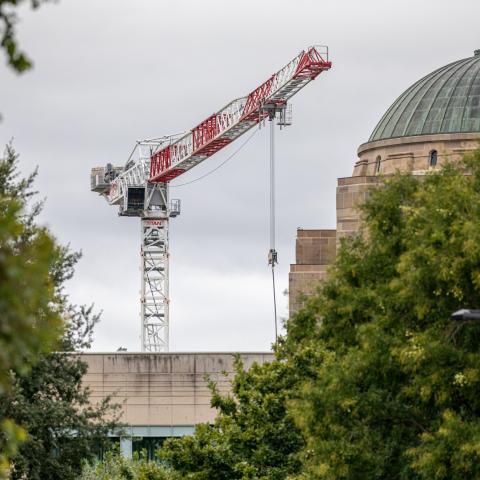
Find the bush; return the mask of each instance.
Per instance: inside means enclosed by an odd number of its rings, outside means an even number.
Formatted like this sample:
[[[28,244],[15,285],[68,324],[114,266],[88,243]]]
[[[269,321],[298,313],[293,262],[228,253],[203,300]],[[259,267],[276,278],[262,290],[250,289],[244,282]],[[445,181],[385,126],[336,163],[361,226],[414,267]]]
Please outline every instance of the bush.
[[[118,454],[118,452],[109,452],[102,461],[97,461],[92,464],[85,464],[82,474],[79,480],[180,480],[181,478],[176,473],[157,463],[147,459],[145,455],[140,455],[134,454],[133,459],[127,459]]]

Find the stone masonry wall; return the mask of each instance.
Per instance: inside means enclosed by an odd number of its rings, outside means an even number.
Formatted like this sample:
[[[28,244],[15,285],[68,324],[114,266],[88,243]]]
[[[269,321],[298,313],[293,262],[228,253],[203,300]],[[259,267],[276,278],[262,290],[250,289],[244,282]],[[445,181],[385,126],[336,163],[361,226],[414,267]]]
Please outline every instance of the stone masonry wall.
[[[367,143],[360,146],[358,150],[359,159],[355,165],[352,177],[338,178],[336,201],[337,230],[298,230],[296,242],[296,263],[291,265],[289,279],[289,306],[291,315],[300,309],[302,295],[308,296],[314,293],[319,282],[326,278],[328,267],[335,259],[336,247],[341,238],[356,234],[359,230],[361,222],[361,214],[358,207],[367,200],[370,188],[378,184],[383,176],[389,176],[398,171],[404,173],[409,172],[415,175],[424,175],[436,168],[440,168],[446,161],[458,161],[464,154],[479,148],[480,138],[479,133],[463,133],[459,134],[441,134],[394,138]],[[434,149],[437,153],[437,165],[433,166],[429,165],[430,155]]]
[[[361,215],[358,206],[365,202],[368,196],[369,189],[380,181],[378,176],[360,176],[356,177],[339,178],[338,181],[336,203],[337,201],[337,242],[343,237],[355,234],[360,228]]]
[[[313,294],[319,282],[325,278],[328,267],[334,261],[336,252],[336,234],[335,230],[310,230],[298,229],[296,241],[296,264],[292,264],[290,268],[289,281],[289,311],[291,315],[297,311],[301,306],[303,296],[307,296]]]

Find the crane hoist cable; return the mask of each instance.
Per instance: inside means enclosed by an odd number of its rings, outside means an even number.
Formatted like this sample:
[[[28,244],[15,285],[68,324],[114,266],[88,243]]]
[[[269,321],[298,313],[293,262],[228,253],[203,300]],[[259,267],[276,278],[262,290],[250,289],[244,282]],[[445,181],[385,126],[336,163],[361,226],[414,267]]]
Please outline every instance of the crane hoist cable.
[[[273,298],[274,315],[275,337],[275,343],[277,343],[278,334],[277,317],[276,295],[275,280],[275,266],[278,262],[278,257],[276,249],[276,220],[275,197],[275,127],[275,109],[272,114],[271,112],[269,116],[270,130],[270,167],[269,171],[270,203],[269,215],[270,223],[270,247],[268,255],[268,263],[271,267],[272,276]]]

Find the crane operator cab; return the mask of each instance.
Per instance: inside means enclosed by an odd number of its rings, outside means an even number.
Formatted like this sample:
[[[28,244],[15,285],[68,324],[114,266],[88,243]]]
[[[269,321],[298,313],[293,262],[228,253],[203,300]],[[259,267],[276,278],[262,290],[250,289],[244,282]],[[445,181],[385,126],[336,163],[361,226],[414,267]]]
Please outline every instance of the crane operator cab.
[[[127,197],[126,202],[126,210],[123,214],[135,216],[144,211],[145,207],[145,187],[128,187]]]

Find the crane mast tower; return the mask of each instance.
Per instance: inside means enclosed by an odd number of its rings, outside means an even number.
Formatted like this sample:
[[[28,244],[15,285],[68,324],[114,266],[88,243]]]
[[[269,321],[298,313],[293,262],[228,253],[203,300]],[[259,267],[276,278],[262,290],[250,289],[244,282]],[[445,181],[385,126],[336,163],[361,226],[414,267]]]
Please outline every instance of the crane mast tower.
[[[169,182],[211,156],[267,118],[271,121],[271,163],[273,167],[273,122],[278,117],[280,126],[288,124],[288,100],[321,73],[331,68],[331,63],[328,58],[328,48],[324,46],[311,46],[301,52],[291,61],[248,95],[235,99],[187,132],[144,141],[138,141],[124,166],[114,166],[110,163],[103,167],[94,167],[91,172],[91,190],[103,196],[110,205],[117,206],[119,215],[139,217],[141,228],[141,351],[161,352],[169,350],[169,221],[180,214],[180,200],[169,200]],[[273,266],[276,261],[276,253],[273,242],[269,254],[269,263]]]

